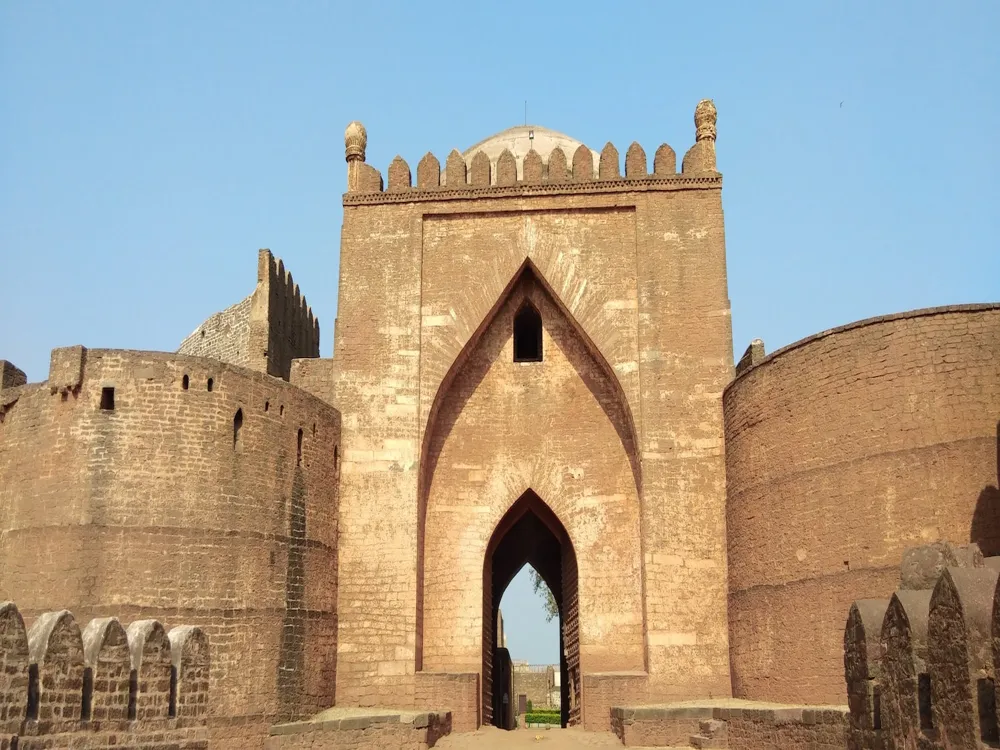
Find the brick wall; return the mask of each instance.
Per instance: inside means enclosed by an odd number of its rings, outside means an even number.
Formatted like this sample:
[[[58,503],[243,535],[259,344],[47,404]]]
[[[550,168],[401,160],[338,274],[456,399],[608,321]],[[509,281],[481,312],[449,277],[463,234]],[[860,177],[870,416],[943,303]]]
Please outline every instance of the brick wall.
[[[646,669],[657,695],[680,697],[729,694],[721,391],[733,372],[719,176],[704,141],[682,175],[675,174],[673,151],[666,148],[647,178],[645,153],[629,149],[627,179],[621,179],[618,152],[607,148],[596,175],[532,163],[520,182],[482,180],[475,169],[441,189],[436,159],[422,160],[413,189],[407,164],[394,161],[385,193],[377,171],[349,159],[350,191],[345,200],[335,367],[312,373],[316,387],[331,390],[344,414],[344,469],[342,487],[341,596],[357,605],[357,613],[342,611],[338,700],[357,706],[411,701],[414,669],[481,670],[483,552],[495,522],[529,485],[553,506],[578,547],[581,669]],[[534,379],[510,366],[500,313],[526,260],[551,299],[542,303],[550,345],[561,327],[569,354],[556,345]],[[375,559],[366,553],[373,545],[384,551]],[[459,442],[475,455],[456,454]],[[625,604],[612,607],[610,591]],[[487,393],[504,400],[490,405]]]
[[[558,707],[558,703],[553,704],[551,700],[551,693],[554,688],[553,670],[558,670],[560,666],[556,665],[555,667],[549,666],[536,667],[531,669],[515,666],[513,670],[514,694],[512,701],[524,693],[534,708]]]
[[[415,687],[415,705],[419,708],[431,711],[447,711],[451,713],[453,731],[458,732],[476,731],[482,723],[481,710],[481,685],[478,673],[443,673],[421,672],[416,674]]]
[[[177,353],[186,355],[208,357],[232,364],[246,367],[250,366],[250,313],[253,299],[251,295],[222,311],[212,315],[181,343]]]
[[[207,671],[210,659],[207,638],[199,629],[182,626],[171,630],[165,652],[168,668],[166,684],[167,700],[159,700],[160,684],[129,677],[147,672],[149,656],[160,657],[145,648],[147,633],[165,633],[159,622],[149,621],[150,627],[123,627],[116,618],[97,618],[82,630],[69,610],[41,613],[27,631],[16,605],[4,601],[0,605],[0,665],[4,666],[0,679],[0,747],[38,750],[70,747],[91,750],[116,747],[204,750],[209,746],[205,722],[208,694]]]
[[[789,702],[836,703],[845,701],[842,667],[843,614],[855,598],[887,598],[899,581],[898,561],[905,547],[937,539],[978,542],[988,555],[998,551],[998,424],[1000,420],[1000,307],[994,305],[919,311],[856,323],[791,345],[742,374],[725,392],[731,632],[734,692],[740,697]]]
[[[261,746],[268,723],[279,717],[308,713],[332,705],[336,679],[337,493],[333,456],[339,442],[339,416],[335,409],[278,379],[207,359],[152,353],[76,349],[55,350],[48,383],[22,387],[0,426],[0,529],[0,598],[16,598],[29,618],[58,602],[67,602],[78,617],[91,618],[112,607],[129,620],[178,617],[204,629],[213,640],[211,723],[221,746]],[[113,410],[103,401],[113,387]]]

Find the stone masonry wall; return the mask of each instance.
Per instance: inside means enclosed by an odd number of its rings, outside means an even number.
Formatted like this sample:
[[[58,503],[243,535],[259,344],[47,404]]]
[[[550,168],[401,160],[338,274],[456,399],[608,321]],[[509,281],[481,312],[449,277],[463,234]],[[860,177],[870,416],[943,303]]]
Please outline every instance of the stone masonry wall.
[[[640,510],[635,473],[635,447],[621,402],[574,329],[549,296],[528,274],[513,290],[466,360],[439,411],[439,424],[448,428],[431,436],[427,460],[429,474],[424,547],[423,668],[432,671],[476,671],[483,660],[481,641],[467,635],[482,628],[482,574],[485,551],[501,518],[528,488],[532,489],[560,519],[568,533],[577,559],[581,671],[644,670],[645,657],[640,539]],[[512,319],[526,298],[534,304],[543,321],[543,362],[513,362]]]
[[[305,299],[281,260],[274,257],[268,249],[261,249],[258,254],[257,284],[253,293],[242,301],[210,317],[181,343],[178,353],[195,356],[202,356],[245,367],[288,380],[292,360],[296,358],[313,358],[319,356],[319,325]]]
[[[631,481],[642,498],[636,551],[641,569],[638,611],[628,612],[629,623],[647,623],[623,654],[600,651],[596,634],[612,623],[580,618],[581,633],[591,632],[592,663],[623,661],[650,673],[650,689],[665,698],[729,694],[721,391],[732,375],[732,353],[719,175],[714,171],[714,144],[700,139],[677,175],[672,149],[661,147],[651,174],[641,147],[628,150],[624,180],[617,150],[605,147],[596,176],[586,165],[557,151],[546,164],[527,156],[521,181],[504,167],[496,180],[473,169],[440,188],[440,165],[431,155],[420,162],[414,188],[405,162],[394,160],[384,193],[380,175],[363,161],[364,143],[354,125],[348,143],[349,191],[345,198],[336,353],[324,376],[311,367],[309,380],[325,390],[330,379],[344,418],[340,597],[357,605],[358,614],[341,613],[338,701],[356,705],[410,705],[414,670],[432,665],[434,621],[426,615],[433,589],[422,590],[423,565],[434,557],[416,541],[439,544],[421,529],[421,456],[450,385],[441,386],[494,312],[518,270],[528,261],[580,329],[580,340],[611,371],[642,462],[641,476]],[[568,463],[565,482],[605,482],[605,477],[572,478],[573,467],[594,459],[581,447]],[[478,627],[469,627],[461,659],[470,663],[481,645]],[[568,429],[539,422],[543,439],[570,445]],[[535,470],[523,464],[484,466],[482,471],[515,477]],[[581,570],[580,591],[600,597],[599,585]],[[466,433],[487,441],[488,428],[476,430],[473,418]],[[538,404],[527,398],[515,413],[529,414]],[[481,618],[482,605],[469,601],[470,618]],[[481,560],[470,586],[481,586]],[[374,545],[383,551],[376,560],[366,553]],[[454,524],[445,534],[458,539],[459,527]],[[461,482],[476,482],[470,467]],[[497,169],[511,161],[500,156]]]
[[[181,343],[177,353],[186,355],[208,357],[231,364],[246,367],[250,366],[250,316],[253,294],[222,311],[212,315]]]
[[[340,440],[338,411],[279,379],[206,359],[156,353],[71,348],[54,350],[48,382],[4,391],[5,411],[0,434],[0,598],[16,598],[29,619],[57,602],[67,603],[78,617],[92,618],[113,607],[124,619],[182,619],[205,630],[213,642],[211,727],[214,747],[261,747],[269,722],[331,706],[335,690],[337,571],[337,486],[333,459]]]
[[[197,628],[178,626],[167,633],[156,620],[137,621],[126,629],[115,617],[94,619],[82,630],[70,611],[44,612],[27,628],[16,606],[9,601],[0,605],[0,749],[39,750],[74,747],[83,750],[122,748],[208,750],[208,732],[204,726],[209,705],[208,678],[210,651],[207,636]]]
[[[998,491],[998,425],[1000,421],[1000,305],[984,305],[918,311],[860,322],[819,334],[779,351],[743,373],[725,392],[731,640],[734,694],[742,698],[789,702],[828,703],[844,701],[841,644],[844,612],[856,596],[888,598],[898,582],[897,563],[905,547],[939,539],[978,542],[986,554],[995,554],[1000,546],[1000,495]]]

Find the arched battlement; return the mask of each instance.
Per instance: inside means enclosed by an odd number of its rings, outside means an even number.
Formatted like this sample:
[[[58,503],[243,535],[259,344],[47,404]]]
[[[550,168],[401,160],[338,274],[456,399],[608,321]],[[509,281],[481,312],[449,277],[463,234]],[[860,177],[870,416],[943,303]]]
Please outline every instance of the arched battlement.
[[[919,590],[896,591],[891,598],[882,626],[880,638],[883,654],[880,712],[881,725],[887,738],[892,738],[892,747],[909,750],[917,750],[921,728],[921,701],[927,702],[929,695],[921,695],[929,678],[927,662],[927,633],[931,591]]]
[[[882,652],[880,640],[882,625],[889,601],[881,599],[856,600],[850,608],[844,633],[844,666],[850,715],[849,732],[858,748],[871,746],[870,736],[880,728],[880,696],[879,681],[882,675]]]
[[[932,707],[934,724],[939,729],[943,747],[977,747],[981,729],[983,681],[988,681],[992,692],[994,678],[991,634],[994,598],[998,580],[998,571],[992,568],[947,568],[938,580],[931,597],[928,619],[928,663],[931,680]],[[996,728],[996,705],[994,696],[992,723]]]
[[[130,624],[127,630],[131,660],[131,668],[135,675],[135,696],[134,717],[140,721],[149,718],[159,718],[170,714],[173,692],[171,687],[173,663],[170,640],[162,624],[158,620],[149,619],[136,621]]]
[[[0,734],[7,731],[3,728],[9,723],[19,722],[24,718],[27,706],[30,657],[29,653],[28,638],[23,619],[14,602],[0,602]]]
[[[85,705],[92,721],[120,721],[129,719],[131,660],[128,638],[125,630],[115,617],[91,619],[82,634],[85,668],[91,673],[85,679],[85,689],[90,687],[89,705]]]
[[[184,625],[172,629],[176,659],[171,663],[171,644],[161,625],[154,620],[134,621],[126,630],[116,617],[102,617],[91,620],[82,632],[70,611],[41,612],[26,635],[18,608],[11,602],[0,603],[0,744],[13,735],[12,748],[27,737],[48,747],[145,747],[164,743],[205,747],[210,649],[208,638],[199,628]],[[179,680],[171,680],[176,668]]]
[[[200,628],[189,626],[182,626],[172,629],[168,634],[171,646],[172,664],[175,677],[176,713],[177,717],[201,717],[207,713],[208,703],[210,657],[208,637]]]
[[[47,612],[40,615],[28,632],[30,662],[35,672],[29,679],[28,718],[54,724],[79,721],[81,717],[82,693],[85,667],[81,632],[72,614],[67,609],[56,612]],[[32,692],[36,697],[37,705],[33,705]]]
[[[696,107],[696,142],[684,157],[681,174],[676,174],[674,151],[664,143],[659,149],[652,174],[646,172],[644,155],[642,169],[638,169],[639,155],[631,148],[623,179],[618,150],[609,141],[599,153],[570,137],[538,126],[519,126],[491,136],[463,153],[454,148],[447,157],[444,168],[433,154],[427,152],[418,165],[416,186],[410,186],[408,165],[398,155],[389,167],[389,189],[383,193],[381,174],[362,161],[363,177],[348,184],[345,204],[386,201],[459,198],[483,194],[507,195],[522,192],[526,194],[580,190],[663,189],[718,184],[715,157],[715,107],[706,99]],[[348,154],[348,161],[359,158]],[[347,151],[353,147],[348,139]]]

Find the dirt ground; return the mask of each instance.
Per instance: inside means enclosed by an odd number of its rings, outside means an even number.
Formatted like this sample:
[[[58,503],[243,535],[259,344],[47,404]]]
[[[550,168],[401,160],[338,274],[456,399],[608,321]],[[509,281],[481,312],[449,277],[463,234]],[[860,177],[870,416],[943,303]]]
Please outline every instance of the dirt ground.
[[[435,744],[435,749],[446,750],[520,750],[524,748],[537,748],[537,750],[568,750],[572,748],[594,748],[598,750],[622,750],[623,746],[620,740],[611,732],[587,732],[577,728],[559,729],[521,729],[506,731],[491,727],[484,727],[475,732],[448,735]]]

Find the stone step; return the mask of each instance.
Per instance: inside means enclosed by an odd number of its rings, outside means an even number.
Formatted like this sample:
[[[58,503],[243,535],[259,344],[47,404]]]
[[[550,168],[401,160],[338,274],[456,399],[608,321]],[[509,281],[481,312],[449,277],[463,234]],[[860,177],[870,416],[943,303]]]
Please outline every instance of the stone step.
[[[727,738],[727,724],[723,721],[712,719],[699,721],[700,734],[710,737],[717,738]]]
[[[713,737],[700,734],[690,735],[689,743],[692,748],[704,749],[709,748],[728,748],[728,743],[726,738],[722,737]]]

